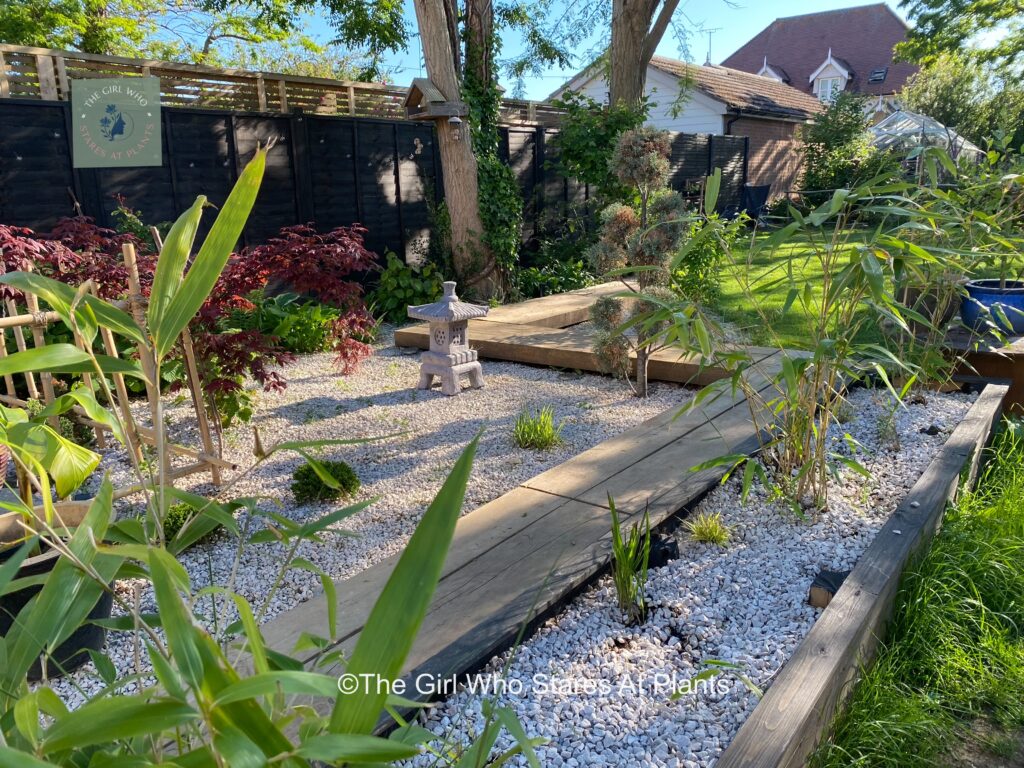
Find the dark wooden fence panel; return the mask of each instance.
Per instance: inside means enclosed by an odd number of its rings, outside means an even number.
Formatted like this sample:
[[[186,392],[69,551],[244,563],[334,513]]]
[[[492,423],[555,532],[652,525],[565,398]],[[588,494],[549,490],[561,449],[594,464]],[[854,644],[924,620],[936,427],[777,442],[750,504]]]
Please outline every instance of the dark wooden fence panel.
[[[264,181],[243,237],[246,244],[259,244],[283,227],[311,221],[322,230],[358,222],[367,228],[366,246],[381,255],[390,249],[410,260],[425,253],[430,236],[432,203],[444,198],[433,126],[426,123],[308,114],[297,111],[286,114],[249,113],[190,108],[168,108],[163,111],[163,163],[160,167],[124,169],[72,169],[71,164],[69,103],[0,98],[0,222],[47,232],[60,217],[75,214],[74,201],[100,224],[110,227],[119,196],[149,223],[173,220],[201,194],[220,205],[258,145],[273,141]],[[590,198],[594,190],[557,174],[551,127],[514,126],[501,129],[501,158],[512,167],[524,197],[524,240],[529,241],[556,227],[574,207]],[[738,207],[746,174],[746,140],[742,137],[673,134],[671,186],[681,190],[716,167],[723,168],[722,210]],[[213,216],[203,217],[207,228]]]
[[[0,111],[0,223],[33,226],[38,220],[39,212],[59,212],[48,220],[51,224],[60,216],[73,213],[70,191],[76,186],[68,149],[67,124],[64,107],[54,104],[39,108],[36,104],[22,105],[13,103]]]
[[[307,149],[308,169],[312,190],[312,207],[310,219],[323,229],[344,226],[362,220],[359,196],[352,193],[358,187],[358,174],[355,161],[356,129],[354,122],[341,119],[303,119],[307,133]]]

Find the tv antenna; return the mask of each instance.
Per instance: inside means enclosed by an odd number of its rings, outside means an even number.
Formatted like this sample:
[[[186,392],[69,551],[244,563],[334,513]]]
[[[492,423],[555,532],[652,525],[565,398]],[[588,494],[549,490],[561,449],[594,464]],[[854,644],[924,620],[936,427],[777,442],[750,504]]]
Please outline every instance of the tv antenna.
[[[711,65],[711,55],[712,35],[722,30],[722,28],[705,28],[703,27],[697,30],[700,33],[706,33],[708,37],[707,55],[706,58],[705,65]]]

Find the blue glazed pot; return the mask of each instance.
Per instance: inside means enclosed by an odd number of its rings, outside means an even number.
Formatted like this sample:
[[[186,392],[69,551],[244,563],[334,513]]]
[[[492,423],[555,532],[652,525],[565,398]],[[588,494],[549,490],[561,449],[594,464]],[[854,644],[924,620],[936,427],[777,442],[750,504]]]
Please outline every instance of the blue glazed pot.
[[[978,328],[988,320],[998,325],[1004,332],[1016,335],[1024,335],[1024,281],[1007,279],[1005,288],[1000,288],[1000,280],[996,279],[972,280],[966,284],[967,295],[963,298],[961,309],[962,318],[969,327]],[[991,311],[996,305],[1000,305],[1002,311],[1010,325],[1010,327]]]

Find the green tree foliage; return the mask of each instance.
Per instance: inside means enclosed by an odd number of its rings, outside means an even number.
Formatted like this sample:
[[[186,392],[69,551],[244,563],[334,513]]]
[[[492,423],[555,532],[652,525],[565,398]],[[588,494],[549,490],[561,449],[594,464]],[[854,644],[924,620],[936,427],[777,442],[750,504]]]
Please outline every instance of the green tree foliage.
[[[886,154],[874,151],[869,144],[864,96],[844,91],[835,98],[813,124],[803,130],[804,173],[802,185],[806,191],[830,190],[847,188],[894,170],[894,163]]]
[[[898,57],[925,65],[931,64],[944,54],[969,51],[980,59],[1005,65],[1018,63],[1024,50],[1024,26],[1020,23],[1024,13],[1024,4],[1019,0],[901,0],[901,6],[913,22],[906,41],[897,45],[896,52]],[[984,33],[1002,33],[997,42],[988,48],[974,47],[973,42]]]
[[[399,0],[364,3],[353,0],[113,0],[5,0],[0,6],[0,39],[8,43],[77,50],[89,53],[163,58],[219,65],[241,66],[248,57],[267,59],[279,45],[287,52],[272,69],[280,72],[293,58],[303,63],[323,57],[327,50],[302,34],[302,13],[318,11],[325,13],[337,35],[336,44],[363,51],[371,58],[364,74],[378,76],[377,63],[382,53],[403,48],[409,35]]]
[[[152,23],[143,21],[154,8],[153,0],[122,0],[109,3],[99,0],[6,0],[0,6],[0,38],[6,43],[44,47],[79,50],[90,53],[135,55],[141,52],[143,43],[152,29]]]
[[[585,94],[568,91],[552,104],[566,111],[558,130],[549,141],[555,156],[554,167],[563,175],[593,187],[608,201],[625,201],[632,191],[619,180],[609,164],[619,138],[624,132],[640,127],[646,118],[647,106],[645,101],[638,110],[621,104],[614,106],[602,105]]]
[[[997,133],[1011,135],[1011,145],[1020,146],[1024,139],[1024,92],[1013,78],[1002,76],[991,67],[960,53],[942,54],[913,76],[900,94],[901,102],[909,109],[926,115],[954,129],[971,141],[982,146]]]

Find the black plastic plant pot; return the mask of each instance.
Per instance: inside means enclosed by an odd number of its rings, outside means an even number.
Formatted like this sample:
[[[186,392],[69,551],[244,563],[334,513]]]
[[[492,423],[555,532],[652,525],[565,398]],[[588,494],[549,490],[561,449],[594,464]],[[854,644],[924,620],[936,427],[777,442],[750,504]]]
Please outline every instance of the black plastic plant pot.
[[[46,659],[46,678],[51,679],[61,676],[76,669],[90,660],[89,650],[99,651],[104,644],[106,632],[103,628],[89,622],[92,620],[110,618],[114,598],[110,591],[104,591],[99,600],[88,616],[88,621],[81,626]],[[23,607],[42,589],[42,585],[34,585],[18,591],[0,596],[0,635],[5,637],[12,627],[14,620]],[[58,561],[60,553],[50,550],[26,559],[19,569],[17,579],[42,575],[50,572]],[[36,681],[43,678],[42,658],[33,665],[28,674],[29,680]],[[0,563],[10,557],[15,550],[0,551]]]

